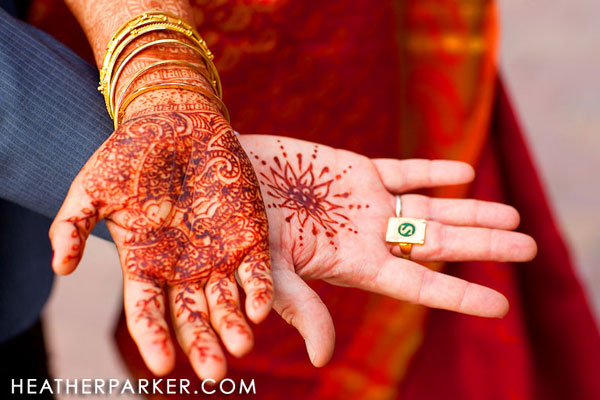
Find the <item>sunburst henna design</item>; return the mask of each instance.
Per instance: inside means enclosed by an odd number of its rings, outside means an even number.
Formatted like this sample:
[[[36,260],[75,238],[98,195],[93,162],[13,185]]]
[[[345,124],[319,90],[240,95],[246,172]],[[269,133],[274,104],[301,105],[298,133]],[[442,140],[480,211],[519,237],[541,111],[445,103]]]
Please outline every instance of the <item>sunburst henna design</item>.
[[[340,229],[346,229],[354,234],[358,233],[344,209],[361,209],[364,205],[347,203],[351,196],[350,191],[338,192],[332,191],[332,184],[336,181],[340,181],[352,166],[350,165],[338,174],[333,174],[328,166],[314,167],[318,159],[319,145],[314,145],[312,151],[307,157],[300,152],[289,156],[284,145],[278,140],[280,155],[273,157],[272,162],[268,162],[252,152],[250,153],[264,168],[259,172],[260,182],[269,197],[266,203],[267,208],[281,208],[291,211],[284,220],[289,223],[296,221],[298,225],[298,232],[299,246],[303,246],[304,235],[309,234],[316,236],[322,234],[326,236],[329,244],[337,250],[337,246],[335,238]],[[368,204],[363,207],[368,208]]]

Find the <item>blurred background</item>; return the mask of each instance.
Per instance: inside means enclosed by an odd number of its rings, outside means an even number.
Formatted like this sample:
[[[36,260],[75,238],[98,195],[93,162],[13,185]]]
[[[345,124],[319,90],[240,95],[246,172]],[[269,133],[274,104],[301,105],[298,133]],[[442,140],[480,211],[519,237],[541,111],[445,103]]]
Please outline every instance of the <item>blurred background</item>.
[[[600,68],[600,25],[596,22],[600,11],[600,2],[589,0],[500,0],[501,34],[500,65],[517,110],[556,216],[578,266],[578,274],[586,289],[597,320],[600,321],[600,218],[599,213],[600,180],[597,175],[600,170],[600,111],[600,80],[596,77]],[[74,378],[125,378],[127,374],[114,347],[112,336],[114,325],[121,308],[121,278],[116,251],[110,243],[92,237],[89,243],[81,267],[71,276],[57,279],[44,316],[51,366],[54,376]],[[119,399],[136,398],[132,396],[118,396]],[[92,322],[88,315],[94,315]]]

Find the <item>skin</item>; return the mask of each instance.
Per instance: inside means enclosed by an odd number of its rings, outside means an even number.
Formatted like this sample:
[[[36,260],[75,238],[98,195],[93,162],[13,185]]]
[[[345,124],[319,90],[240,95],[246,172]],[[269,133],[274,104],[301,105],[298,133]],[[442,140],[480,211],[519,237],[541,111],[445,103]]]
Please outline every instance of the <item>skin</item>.
[[[298,140],[274,136],[242,135],[240,141],[248,153],[256,171],[267,208],[275,293],[274,309],[305,338],[310,359],[315,366],[324,366],[332,356],[335,339],[334,325],[326,307],[315,292],[306,284],[305,280],[320,279],[334,285],[357,288],[417,304],[484,317],[502,317],[508,312],[509,304],[505,297],[493,289],[430,270],[418,262],[486,260],[509,262],[523,262],[533,259],[537,251],[536,243],[530,236],[512,231],[519,225],[520,216],[514,208],[503,204],[466,199],[438,199],[407,193],[422,188],[469,183],[474,177],[474,171],[468,164],[451,161],[369,159],[358,154]],[[402,194],[402,216],[427,219],[426,243],[413,246],[410,260],[403,259],[397,245],[385,243],[385,235],[388,219],[395,215],[395,194]]]
[[[511,231],[519,225],[519,215],[514,208],[502,204],[471,200],[434,199],[419,195],[402,194],[403,216],[428,219],[425,245],[413,247],[410,260],[400,259],[398,247],[384,242],[387,219],[395,214],[395,195],[427,187],[466,183],[475,177],[472,168],[465,163],[446,161],[369,159],[357,154],[298,140],[273,136],[245,135],[238,137],[254,166],[267,208],[274,286],[269,279],[264,252],[247,250],[255,239],[239,242],[241,227],[224,219],[222,235],[231,238],[230,257],[215,265],[206,258],[216,249],[205,240],[204,232],[214,232],[215,216],[205,221],[202,209],[243,206],[260,208],[260,203],[218,196],[204,205],[187,208],[190,189],[197,199],[206,199],[205,185],[194,186],[198,179],[183,178],[183,185],[173,184],[170,169],[163,177],[160,196],[140,197],[141,189],[155,178],[147,164],[138,166],[132,173],[143,172],[136,182],[113,177],[124,174],[116,171],[104,176],[97,176],[98,164],[108,164],[113,150],[119,152],[122,146],[110,147],[112,141],[131,140],[133,133],[147,134],[150,130],[138,130],[136,124],[146,124],[144,117],[128,122],[105,143],[75,180],[68,197],[52,227],[55,269],[62,274],[70,272],[78,260],[88,233],[99,218],[106,218],[118,248],[125,278],[125,308],[130,330],[148,366],[157,374],[167,373],[172,367],[172,345],[163,313],[166,300],[170,302],[177,338],[200,378],[224,378],[225,363],[214,329],[230,352],[240,356],[252,347],[251,333],[239,311],[237,291],[232,272],[237,271],[241,283],[248,296],[246,311],[252,320],[260,320],[268,310],[266,300],[274,287],[274,309],[288,322],[297,328],[306,341],[310,358],[315,366],[324,366],[332,355],[335,338],[333,323],[326,307],[304,280],[321,279],[335,285],[354,287],[422,305],[485,317],[502,317],[509,310],[506,298],[494,290],[428,269],[417,262],[470,260],[527,261],[536,255],[536,244],[530,236]],[[136,158],[154,162],[156,151],[143,147]],[[174,118],[172,112],[154,116],[158,120]],[[187,240],[171,239],[171,231],[182,234]],[[175,158],[187,157],[180,151],[168,154]],[[235,265],[240,254],[246,254],[236,271]],[[255,238],[255,229],[249,228],[250,238]],[[235,140],[226,130],[224,139]],[[172,160],[158,162],[162,168]],[[161,210],[150,215],[144,210]]]
[[[74,270],[82,256],[86,239],[96,223],[105,218],[118,250],[124,276],[124,303],[129,330],[150,370],[160,375],[171,371],[174,361],[174,350],[164,313],[168,301],[177,337],[199,377],[224,377],[225,361],[218,337],[231,354],[241,356],[253,346],[252,332],[241,311],[234,273],[238,274],[246,295],[246,314],[253,322],[260,322],[270,311],[273,293],[269,259],[266,214],[254,172],[233,131],[221,115],[211,110],[175,111],[164,111],[131,119],[112,134],[86,164],[74,181],[67,197],[50,230],[50,237],[54,251],[53,268],[57,273],[66,274]]]
[[[518,226],[518,213],[508,206],[467,200],[436,200],[410,194],[403,197],[404,216],[428,218],[426,245],[413,247],[413,262],[398,258],[399,249],[384,242],[386,220],[394,214],[394,194],[425,187],[464,183],[473,179],[473,170],[465,164],[441,161],[409,160],[371,160],[352,153],[296,140],[265,136],[241,136],[241,145],[213,101],[196,93],[169,88],[142,95],[127,108],[121,125],[87,162],[75,180],[51,228],[50,237],[54,251],[53,268],[59,274],[71,273],[79,262],[89,233],[99,220],[105,218],[118,249],[124,275],[124,304],[129,329],[149,369],[159,376],[170,372],[174,365],[174,346],[164,313],[168,302],[176,337],[199,378],[223,379],[226,366],[219,339],[231,354],[241,357],[253,346],[252,333],[242,313],[235,276],[246,293],[245,315],[255,323],[265,318],[272,304],[285,320],[294,325],[307,341],[308,353],[315,367],[324,365],[333,354],[334,326],[325,306],[303,280],[322,279],[337,285],[355,287],[416,303],[487,317],[501,317],[508,311],[507,299],[493,290],[429,270],[414,261],[445,261],[468,260],[527,261],[536,254],[535,242],[528,236],[510,231]],[[126,20],[147,10],[163,10],[191,21],[191,10],[187,1],[120,0],[66,0],[89,38],[99,65],[102,61],[104,50],[112,33]],[[204,65],[194,54],[170,44],[146,50],[133,59],[117,83],[118,96],[129,76],[154,61],[177,59]],[[167,81],[191,83],[211,90],[202,75],[185,68],[170,66],[143,75],[129,89]],[[166,32],[137,38],[124,53],[154,38],[182,38]],[[272,247],[273,273],[269,263],[269,241]]]
[[[53,268],[59,274],[71,273],[80,261],[87,236],[100,218],[106,220],[119,252],[124,278],[124,302],[129,330],[150,370],[159,376],[168,373],[174,366],[174,350],[164,312],[169,304],[177,338],[198,376],[219,379],[225,376],[225,359],[218,338],[232,355],[241,356],[252,348],[253,336],[239,305],[239,292],[233,275],[239,276],[247,296],[245,311],[248,318],[256,323],[263,320],[271,308],[273,292],[269,256],[266,213],[254,171],[232,130],[213,100],[192,91],[177,89],[160,89],[141,95],[126,108],[119,127],[88,161],[74,181],[70,191],[50,230],[50,237],[54,251]],[[102,65],[107,44],[115,31],[126,21],[147,11],[163,11],[180,17],[185,21],[193,21],[190,2],[178,0],[66,0],[89,39],[98,67]],[[198,54],[181,45],[170,44],[150,47],[131,59],[116,82],[116,99],[124,98],[138,88],[159,83],[181,83],[194,85],[209,91],[213,89],[200,72],[192,68],[170,64],[145,72],[126,89],[125,84],[138,71],[152,63],[165,60],[184,60],[206,71],[204,63]],[[149,41],[168,38],[189,41],[182,35],[168,30],[141,35],[125,48],[116,63],[117,67],[130,52]]]

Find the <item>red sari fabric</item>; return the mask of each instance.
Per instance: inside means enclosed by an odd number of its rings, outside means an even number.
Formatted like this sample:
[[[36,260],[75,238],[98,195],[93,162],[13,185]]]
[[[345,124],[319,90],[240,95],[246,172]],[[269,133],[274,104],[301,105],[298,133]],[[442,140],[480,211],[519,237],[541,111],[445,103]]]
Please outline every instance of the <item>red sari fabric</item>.
[[[554,223],[520,131],[496,73],[497,24],[495,2],[484,0],[327,1],[259,0],[195,0],[195,22],[215,54],[234,128],[243,133],[279,134],[331,145],[374,157],[419,157],[461,159],[475,166],[479,175],[473,185],[434,191],[440,196],[468,196],[513,204],[523,214],[520,230],[535,237],[540,248],[537,259],[527,264],[476,262],[429,266],[496,289],[507,295],[512,309],[504,319],[489,320],[433,310],[350,289],[332,287],[318,281],[312,284],[330,309],[337,329],[336,352],[330,365],[317,370],[310,365],[301,336],[274,314],[255,328],[256,349],[244,359],[230,359],[230,378],[256,379],[257,398],[370,399],[600,399],[600,385],[596,375],[600,368],[600,339],[565,248]],[[91,59],[74,22],[58,0],[35,0],[29,19]],[[135,377],[151,378],[121,320],[117,332],[118,346]],[[195,378],[183,354],[179,353],[177,369],[170,377]]]

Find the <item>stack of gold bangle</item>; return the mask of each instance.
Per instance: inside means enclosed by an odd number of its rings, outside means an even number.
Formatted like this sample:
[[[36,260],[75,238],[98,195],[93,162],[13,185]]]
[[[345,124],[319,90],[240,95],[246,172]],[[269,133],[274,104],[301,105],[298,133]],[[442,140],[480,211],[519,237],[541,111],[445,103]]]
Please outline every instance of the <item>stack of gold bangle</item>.
[[[119,110],[126,108],[137,96],[150,91],[170,87],[194,91],[210,98],[218,104],[225,117],[229,120],[229,116],[226,108],[222,101],[222,90],[219,76],[213,61],[214,57],[201,37],[194,28],[174,15],[162,12],[149,12],[133,18],[116,31],[107,46],[103,64],[100,71],[100,85],[98,89],[103,93],[108,113],[115,122],[115,129],[118,125],[121,117]],[[194,51],[202,58],[206,71],[194,64],[180,60],[165,60],[154,63],[135,73],[125,85],[118,99],[115,103],[116,84],[126,64],[142,51],[161,44],[176,44],[184,46]],[[141,88],[135,91],[127,97],[123,98],[133,82],[147,71],[166,64],[178,64],[194,70],[207,79],[213,89],[212,93],[199,86],[179,83],[160,84]],[[123,50],[136,38],[150,32],[163,30],[177,32],[183,34],[191,43],[175,39],[161,39],[152,41],[139,46],[126,56],[117,68],[116,63]]]

